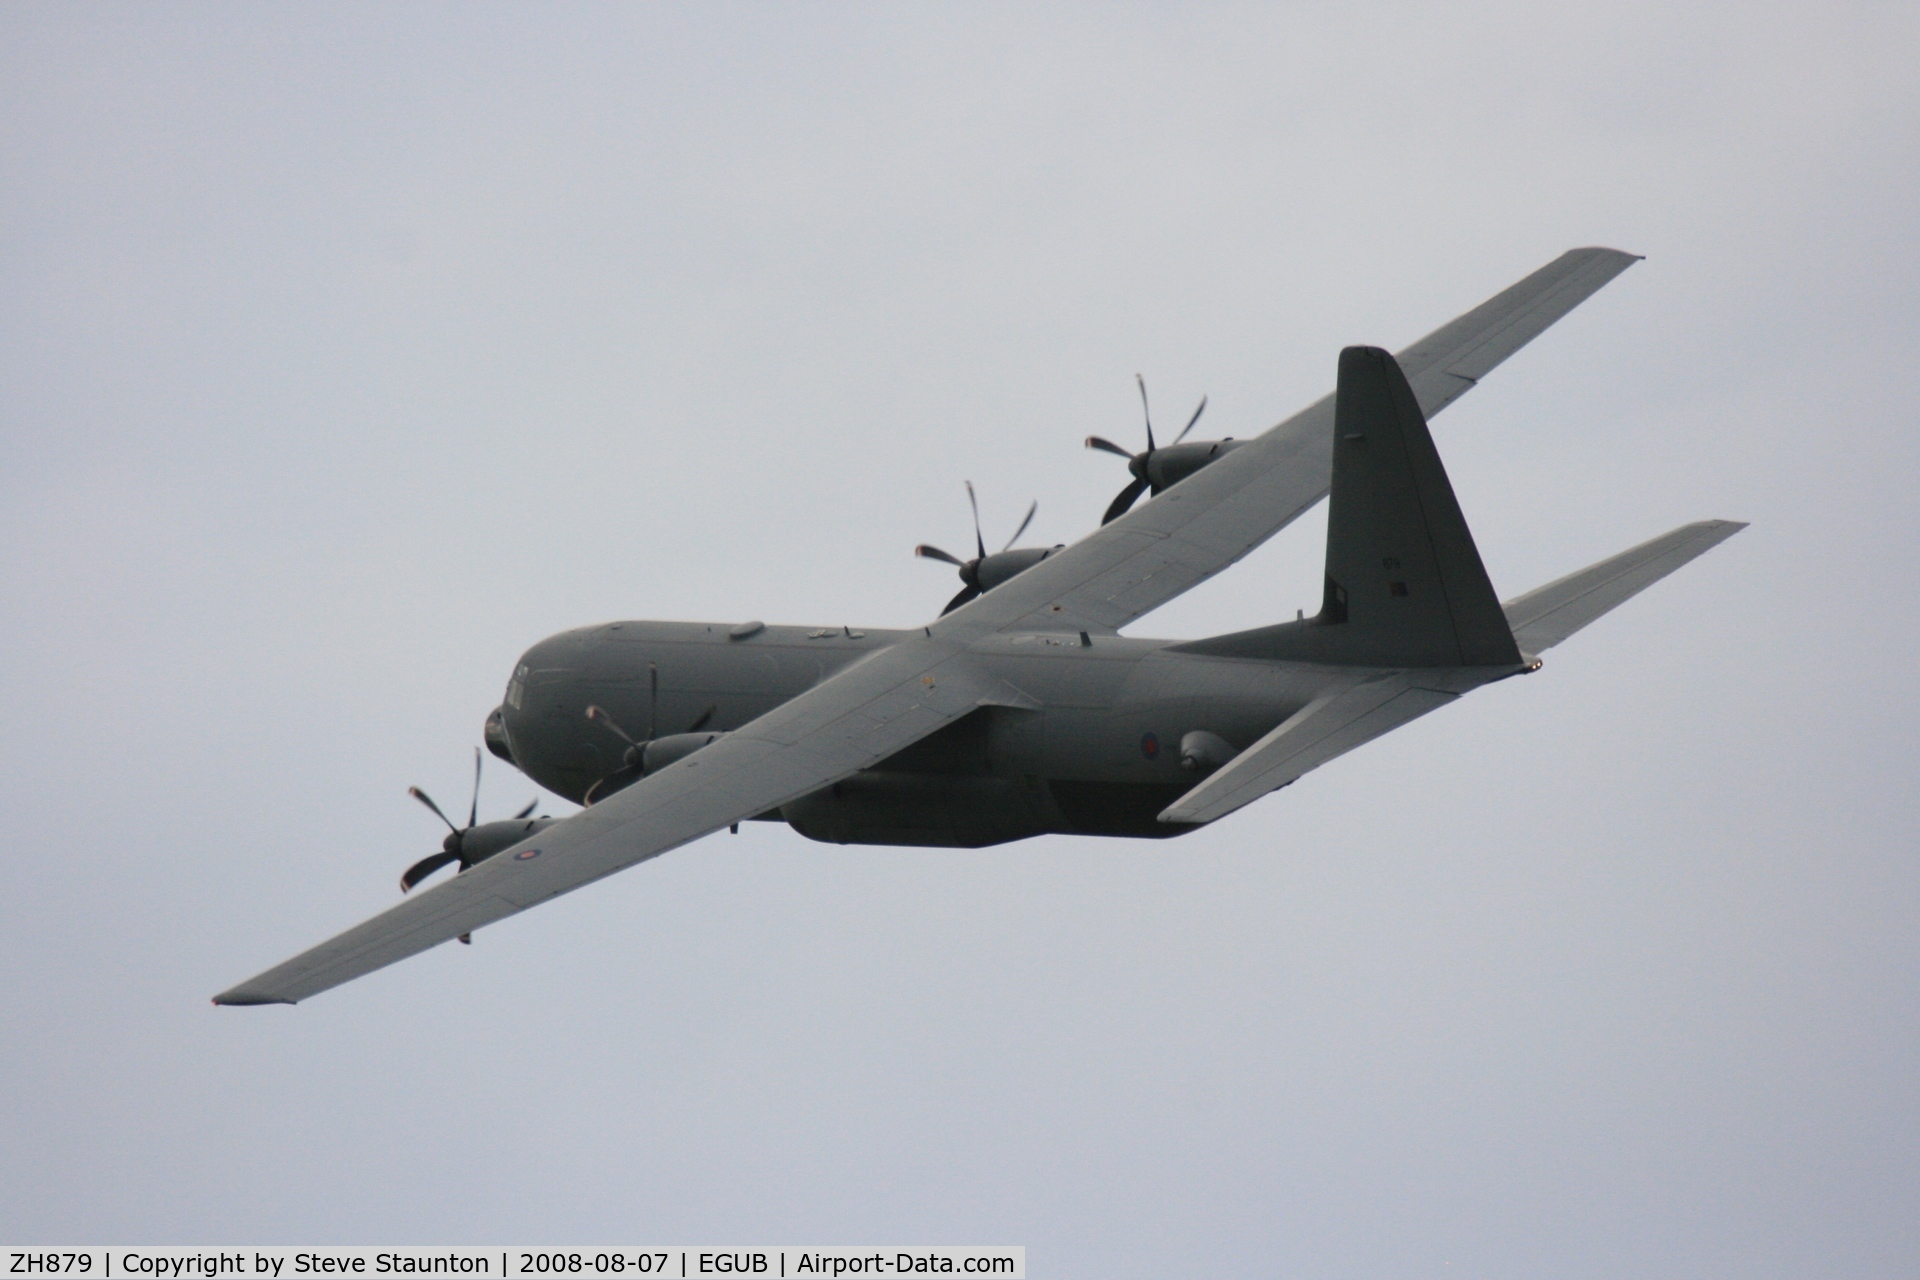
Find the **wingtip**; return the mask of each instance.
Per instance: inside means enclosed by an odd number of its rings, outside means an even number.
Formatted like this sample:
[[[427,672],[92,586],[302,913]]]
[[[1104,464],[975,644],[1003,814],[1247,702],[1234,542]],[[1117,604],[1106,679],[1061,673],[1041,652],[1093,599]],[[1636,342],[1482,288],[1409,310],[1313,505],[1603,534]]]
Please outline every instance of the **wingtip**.
[[[216,1006],[248,1007],[277,1004],[294,1005],[296,1001],[279,996],[245,991],[244,989],[236,988],[212,997],[212,1003]]]

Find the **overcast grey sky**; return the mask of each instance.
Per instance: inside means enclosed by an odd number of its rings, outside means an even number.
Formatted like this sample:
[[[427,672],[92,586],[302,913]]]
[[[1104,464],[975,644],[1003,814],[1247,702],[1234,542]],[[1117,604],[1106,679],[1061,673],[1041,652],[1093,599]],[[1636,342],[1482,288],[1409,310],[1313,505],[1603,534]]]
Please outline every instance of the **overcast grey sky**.
[[[1920,1272],[1920,891],[1913,644],[1920,599],[1917,12],[1911,4],[1613,4],[1501,6],[245,6],[7,5],[0,13],[0,791],[0,1237],[23,1242],[1024,1243],[1037,1276],[1895,1276]],[[1750,519],[1754,527],[1551,654],[1542,675],[1489,688],[1202,832],[1170,844],[1047,838],[980,852],[831,848],[764,824],[699,844],[293,1009],[212,1010],[210,994],[390,904],[398,871],[440,839],[406,785],[463,804],[468,753],[520,650],[557,629],[619,616],[911,626],[956,586],[910,547],[967,538],[963,478],[978,484],[990,539],[1038,497],[1037,539],[1081,537],[1126,476],[1082,437],[1136,438],[1135,371],[1172,423],[1206,392],[1215,432],[1250,435],[1329,390],[1341,344],[1403,345],[1572,246],[1599,242],[1648,256],[1436,421],[1436,436],[1497,587],[1516,593],[1692,518]],[[1318,600],[1321,512],[1132,632],[1192,637],[1272,621]],[[501,765],[488,774],[482,814],[517,809],[533,787]]]

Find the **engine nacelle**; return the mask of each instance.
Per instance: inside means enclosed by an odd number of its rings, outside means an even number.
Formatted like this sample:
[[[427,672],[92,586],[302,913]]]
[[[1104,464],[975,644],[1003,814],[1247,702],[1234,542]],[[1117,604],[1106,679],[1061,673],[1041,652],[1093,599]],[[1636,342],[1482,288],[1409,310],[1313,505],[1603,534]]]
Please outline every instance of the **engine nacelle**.
[[[963,570],[962,578],[983,592],[990,590],[1032,567],[1063,548],[1063,545],[1047,548],[1022,548],[995,553],[973,561]]]
[[[463,870],[493,857],[553,824],[557,819],[548,817],[513,819],[478,824],[458,834],[458,852]]]
[[[606,775],[589,787],[583,798],[586,805],[591,806],[648,775],[659,771],[728,735],[726,731],[706,731],[662,736],[627,748],[621,767]]]
[[[642,775],[654,773],[727,736],[725,731],[702,732],[668,735],[650,740],[641,748],[640,771]]]
[[[1155,495],[1174,485],[1246,443],[1229,437],[1221,440],[1183,443],[1157,448],[1146,455],[1145,474]]]

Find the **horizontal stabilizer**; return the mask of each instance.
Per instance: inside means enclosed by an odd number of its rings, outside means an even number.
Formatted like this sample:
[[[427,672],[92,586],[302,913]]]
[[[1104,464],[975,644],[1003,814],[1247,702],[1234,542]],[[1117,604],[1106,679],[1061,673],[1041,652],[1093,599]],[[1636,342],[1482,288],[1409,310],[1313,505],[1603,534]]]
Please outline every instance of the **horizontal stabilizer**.
[[[1502,607],[1521,650],[1537,654],[1553,646],[1747,526],[1744,522],[1716,520],[1691,523],[1506,602]]]
[[[1209,823],[1272,792],[1325,763],[1450,702],[1460,695],[1454,692],[1418,686],[1415,675],[1399,674],[1366,680],[1314,700],[1234,758],[1159,814],[1159,822],[1196,824]]]

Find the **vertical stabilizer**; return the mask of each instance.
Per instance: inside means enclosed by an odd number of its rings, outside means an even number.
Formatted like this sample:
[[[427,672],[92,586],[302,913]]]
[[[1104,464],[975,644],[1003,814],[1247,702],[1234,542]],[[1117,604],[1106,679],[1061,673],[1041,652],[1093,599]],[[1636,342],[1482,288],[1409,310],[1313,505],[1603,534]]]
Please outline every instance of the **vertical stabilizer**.
[[[1311,619],[1178,646],[1183,651],[1340,664],[1401,667],[1518,666],[1520,653],[1456,499],[1413,391],[1392,355],[1378,348],[1350,347],[1341,352],[1336,400],[1324,594],[1320,613]]]
[[[1379,348],[1349,347],[1340,354],[1323,621],[1342,621],[1371,646],[1393,654],[1397,665],[1476,666],[1518,663],[1519,653],[1415,397],[1393,356]]]

